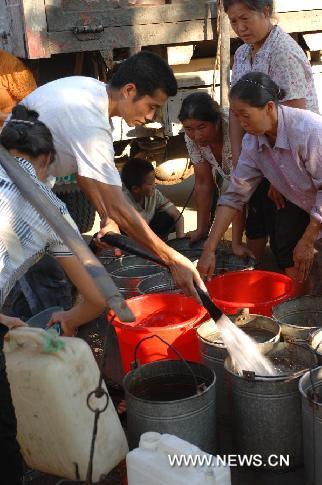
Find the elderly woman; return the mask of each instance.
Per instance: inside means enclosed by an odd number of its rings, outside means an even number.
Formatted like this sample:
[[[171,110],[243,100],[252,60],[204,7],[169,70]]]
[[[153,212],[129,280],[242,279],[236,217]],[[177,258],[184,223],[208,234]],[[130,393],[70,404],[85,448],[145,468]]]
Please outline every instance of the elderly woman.
[[[271,20],[273,8],[273,0],[224,0],[224,8],[229,18],[232,27],[236,34],[244,43],[236,52],[232,72],[232,87],[245,74],[254,71],[259,71],[269,75],[274,82],[283,89],[285,94],[281,102],[284,105],[296,108],[307,109],[318,113],[318,103],[310,64],[301,47],[286,33],[277,25],[273,25]],[[267,193],[274,201],[278,208],[285,208],[285,200],[274,187],[264,180],[253,195],[248,206],[248,214],[246,226],[247,245],[254,252],[256,257],[260,259],[268,237],[267,221],[262,208],[262,202]],[[236,164],[240,153],[244,131],[237,117],[230,111],[230,133],[233,163]]]
[[[238,211],[241,211],[265,176],[271,182],[285,198],[285,208],[278,210],[274,204],[263,206],[267,216],[269,234],[272,248],[278,263],[288,276],[301,283],[308,279],[313,260],[315,241],[319,236],[322,225],[322,117],[310,111],[283,106],[279,102],[285,98],[285,91],[276,85],[269,76],[258,71],[244,75],[233,87],[230,93],[230,105],[232,112],[247,134],[243,137],[242,149],[237,166],[232,175],[229,187],[219,200],[215,220],[198,265],[198,269],[203,276],[212,276],[215,265],[215,257],[214,252],[222,235]],[[276,219],[276,211],[280,215]]]

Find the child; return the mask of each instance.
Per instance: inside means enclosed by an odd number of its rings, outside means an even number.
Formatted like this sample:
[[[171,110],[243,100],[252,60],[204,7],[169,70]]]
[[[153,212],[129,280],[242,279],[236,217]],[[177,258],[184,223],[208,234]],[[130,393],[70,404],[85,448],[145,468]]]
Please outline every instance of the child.
[[[178,209],[155,187],[155,175],[153,165],[149,162],[143,159],[137,158],[132,158],[127,161],[123,167],[121,175],[125,194],[129,202],[140,214],[150,227],[161,239],[166,240],[170,232],[175,228],[177,237],[180,238],[184,237],[184,220]]]

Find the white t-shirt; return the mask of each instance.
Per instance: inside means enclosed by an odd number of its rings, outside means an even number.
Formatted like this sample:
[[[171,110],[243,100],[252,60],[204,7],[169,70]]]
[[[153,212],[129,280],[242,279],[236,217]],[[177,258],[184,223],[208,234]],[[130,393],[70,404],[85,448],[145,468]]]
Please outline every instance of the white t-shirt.
[[[91,77],[73,76],[54,81],[39,87],[23,100],[23,104],[29,109],[39,112],[39,119],[45,123],[52,133],[57,154],[55,160],[50,169],[50,174],[56,176],[65,176],[76,172],[80,175],[111,185],[122,186],[119,173],[115,165],[111,123],[109,118],[108,107],[108,97],[105,84]]]

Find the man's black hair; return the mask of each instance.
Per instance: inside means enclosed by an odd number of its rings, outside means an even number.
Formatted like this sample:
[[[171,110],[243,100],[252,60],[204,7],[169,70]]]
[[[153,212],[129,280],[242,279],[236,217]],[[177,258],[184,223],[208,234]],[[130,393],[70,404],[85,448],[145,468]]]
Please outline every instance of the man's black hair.
[[[114,89],[119,89],[127,84],[133,83],[136,87],[138,96],[142,97],[146,95],[153,96],[156,90],[161,89],[168,97],[177,95],[177,82],[172,70],[166,62],[158,55],[152,52],[146,51],[142,51],[130,57],[122,63],[117,71],[111,78],[110,85]]]
[[[145,181],[146,176],[152,172],[154,172],[154,168],[151,162],[140,158],[129,158],[122,168],[121,175],[122,181],[125,187],[130,191],[135,186],[139,187],[143,185]]]

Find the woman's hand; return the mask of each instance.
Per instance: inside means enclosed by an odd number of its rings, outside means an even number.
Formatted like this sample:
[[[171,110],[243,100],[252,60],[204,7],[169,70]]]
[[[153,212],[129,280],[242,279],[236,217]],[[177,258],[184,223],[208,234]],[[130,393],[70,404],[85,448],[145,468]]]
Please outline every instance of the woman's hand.
[[[28,327],[28,325],[24,322],[18,318],[14,317],[10,317],[3,314],[0,314],[0,323],[1,323],[7,327],[10,330],[14,328],[23,327]]]
[[[207,236],[207,232],[196,229],[197,230],[187,232],[186,235],[190,240],[191,243],[194,243],[206,237]]]
[[[76,332],[77,327],[74,322],[73,319],[71,319],[68,311],[58,311],[60,312],[55,312],[53,313],[51,318],[47,325],[48,328],[52,327],[55,323],[59,323],[61,326],[63,333],[64,336],[74,336]]]
[[[285,199],[283,195],[282,195],[271,183],[267,194],[270,199],[274,202],[278,210],[279,209],[285,208]]]
[[[234,254],[237,256],[244,258],[248,257],[255,258],[255,257],[249,248],[247,248],[247,246],[243,244],[232,244],[232,249]]]
[[[216,262],[215,253],[214,251],[210,251],[206,249],[204,249],[200,258],[199,259],[197,266],[197,270],[198,270],[202,279],[205,279],[209,281],[213,276],[215,269]]]
[[[302,237],[298,242],[293,252],[293,257],[295,273],[295,278],[299,283],[303,283],[308,277],[313,263],[314,255],[314,242],[310,240],[306,239]]]

